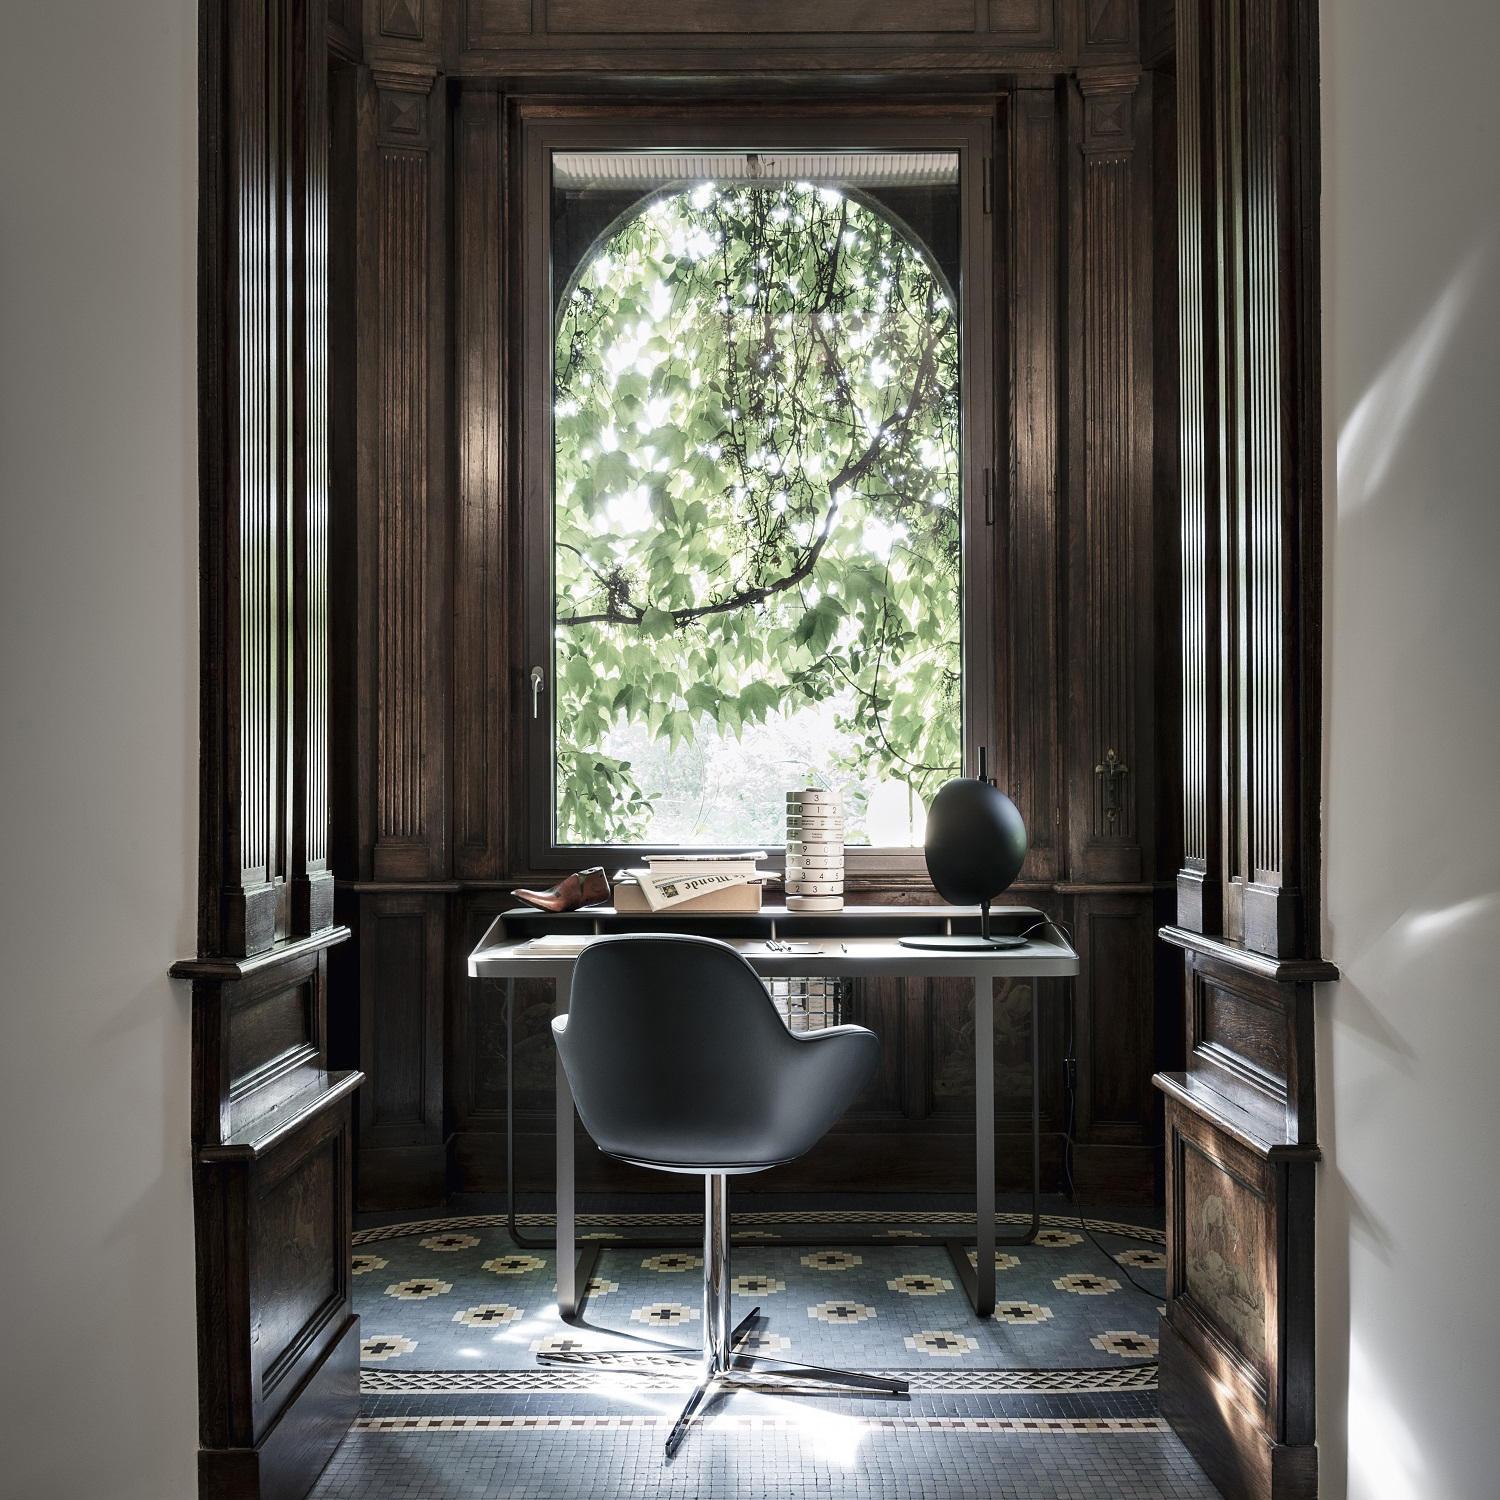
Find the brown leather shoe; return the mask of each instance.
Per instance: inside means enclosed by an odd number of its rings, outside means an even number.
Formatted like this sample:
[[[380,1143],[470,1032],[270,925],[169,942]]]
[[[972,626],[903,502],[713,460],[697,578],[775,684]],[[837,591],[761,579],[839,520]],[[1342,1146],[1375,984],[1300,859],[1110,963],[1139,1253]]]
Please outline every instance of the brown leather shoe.
[[[574,910],[582,907],[609,903],[612,893],[610,884],[603,867],[592,867],[569,875],[553,887],[545,890],[517,889],[512,893],[518,900],[541,910],[554,913]]]

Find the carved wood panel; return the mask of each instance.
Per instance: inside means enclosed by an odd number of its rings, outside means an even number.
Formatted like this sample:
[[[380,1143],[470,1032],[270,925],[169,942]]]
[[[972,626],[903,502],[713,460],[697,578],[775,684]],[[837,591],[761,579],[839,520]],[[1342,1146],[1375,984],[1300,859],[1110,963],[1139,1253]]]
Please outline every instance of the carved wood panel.
[[[1167,1104],[1168,1194],[1168,1310],[1162,1333],[1176,1355],[1163,1372],[1162,1406],[1175,1419],[1179,1412],[1192,1430],[1190,1444],[1228,1495],[1287,1496],[1314,1493],[1297,1486],[1309,1467],[1316,1472],[1312,1378],[1313,1302],[1311,1246],[1315,1149],[1274,1147],[1237,1138],[1170,1098]],[[1231,1409],[1238,1408],[1262,1436],[1254,1440],[1236,1428]],[[1286,1473],[1277,1477],[1277,1447],[1306,1450],[1281,1457]],[[1187,1355],[1208,1378],[1193,1375]],[[1304,1243],[1305,1249],[1289,1249],[1289,1239]]]
[[[1062,16],[1059,0],[988,0],[987,18],[990,30],[1010,41],[1043,47],[1055,47],[1061,43]]]
[[[1217,932],[1222,921],[1220,612],[1219,605],[1219,389],[1217,212],[1213,114],[1216,82],[1200,35],[1205,6],[1198,0],[1186,0],[1177,8],[1178,184],[1180,515],[1182,682],[1183,863],[1178,878],[1178,924],[1199,932]]]
[[[1200,0],[1177,5],[1177,63],[1182,103],[1179,244],[1182,270],[1185,750],[1185,864],[1180,880],[1182,925],[1226,934],[1258,952],[1288,957],[1313,940],[1317,828],[1315,798],[1318,693],[1316,590],[1321,528],[1316,203],[1316,15],[1291,1]],[[1214,900],[1214,879],[1222,880],[1222,911]]]
[[[444,1008],[446,957],[446,899],[438,894],[371,894],[360,897],[359,923],[360,1063],[368,1081],[360,1096],[360,1158],[359,1197],[362,1206],[377,1207],[386,1188],[418,1194],[408,1201],[430,1201],[443,1190],[444,1122]]]
[[[347,1131],[334,1131],[303,1152],[268,1165],[253,1187],[252,1246],[250,1258],[251,1303],[260,1310],[255,1352],[257,1396],[265,1421],[276,1411],[269,1403],[305,1360],[322,1330],[346,1308],[349,1298],[348,1224],[343,1222],[349,1197]]]
[[[204,496],[222,526],[224,555],[210,560],[225,569],[228,588],[204,621],[224,633],[223,788],[206,788],[205,810],[222,821],[219,911],[207,949],[249,954],[268,947],[277,933],[276,880],[282,875],[278,813],[282,805],[280,694],[286,642],[280,630],[283,553],[279,544],[286,497],[282,486],[284,439],[279,424],[283,369],[276,256],[264,252],[276,242],[281,205],[282,121],[277,107],[284,64],[282,7],[255,1],[225,11],[227,86],[220,119],[222,180],[208,167],[205,190],[232,209],[234,229],[222,242],[221,280],[204,291],[224,301],[203,311],[214,324],[222,388],[205,390],[205,459],[219,467],[213,496]]]
[[[291,873],[292,931],[298,934],[317,932],[333,922],[333,880],[330,857],[329,489],[330,485],[329,412],[329,77],[324,6],[309,0],[291,50],[292,74],[300,80],[298,107],[288,109],[291,150],[292,482],[293,653],[291,733],[292,822]]]
[[[1071,878],[1082,881],[1140,881],[1147,873],[1142,832],[1151,828],[1153,735],[1149,712],[1151,643],[1150,598],[1140,585],[1151,567],[1149,259],[1145,249],[1150,213],[1143,208],[1142,183],[1145,178],[1137,143],[1148,102],[1133,68],[1080,73],[1074,115],[1076,185],[1071,200],[1072,302],[1077,311],[1070,330],[1074,383],[1071,399],[1068,615],[1071,695],[1068,718],[1069,853]]]
[[[1140,0],[1083,0],[1082,14],[1083,30],[1083,53],[1086,61],[1094,54],[1132,53],[1138,40],[1138,11]]]
[[[502,44],[509,38],[530,33],[533,22],[533,0],[462,0],[462,36],[464,45],[470,48],[480,48]]]
[[[426,0],[374,0],[379,35],[385,38],[420,42],[425,38],[426,15],[427,5]]]
[[[365,709],[374,719],[362,728],[371,741],[370,866],[377,879],[425,879],[447,873],[447,775],[443,760],[448,718],[446,678],[446,460],[444,446],[443,200],[440,188],[445,168],[442,92],[434,93],[431,67],[392,62],[376,70],[362,153],[364,231],[370,247],[360,263],[359,340],[361,371],[361,543],[366,552],[359,575],[370,611]]]
[[[1066,424],[1062,401],[1062,323],[1061,162],[1064,122],[1055,85],[1020,89],[1011,97],[1009,223],[1010,465],[1005,551],[1007,567],[1004,595],[1010,651],[996,688],[1005,709],[1006,747],[1000,776],[1025,819],[1030,841],[1023,876],[1036,880],[1057,879],[1061,871],[1057,760],[1059,727],[1057,662],[1060,477]]]
[[[509,520],[505,495],[504,192],[501,102],[496,94],[466,91],[458,107],[454,202],[456,337],[455,390],[457,465],[453,595],[455,700],[454,705],[453,815],[454,871],[461,878],[497,878],[504,873],[503,789],[509,760],[506,727],[511,721],[510,678],[502,652],[517,620],[515,592],[507,586]]]
[[[1232,1143],[1176,1131],[1174,1165],[1181,1174],[1181,1216],[1173,1226],[1172,1298],[1179,1304],[1173,1315],[1201,1326],[1214,1346],[1222,1345],[1261,1408],[1267,1405],[1271,1350],[1274,1337],[1274,1297],[1269,1252],[1270,1220],[1274,1212],[1265,1169],[1246,1153],[1235,1151]]]
[[[973,31],[975,24],[974,0],[926,0],[917,12],[904,0],[822,0],[814,7],[797,0],[634,0],[628,7],[611,0],[544,0],[547,28],[555,33],[704,33],[708,34],[807,33],[855,33]]]
[[[326,603],[327,596],[326,47],[322,8],[296,0],[208,6],[202,36],[218,72],[204,103],[200,203],[204,225],[200,272],[200,453],[203,634],[200,953],[242,956],[266,951],[277,938],[324,929],[332,920],[328,870]]]

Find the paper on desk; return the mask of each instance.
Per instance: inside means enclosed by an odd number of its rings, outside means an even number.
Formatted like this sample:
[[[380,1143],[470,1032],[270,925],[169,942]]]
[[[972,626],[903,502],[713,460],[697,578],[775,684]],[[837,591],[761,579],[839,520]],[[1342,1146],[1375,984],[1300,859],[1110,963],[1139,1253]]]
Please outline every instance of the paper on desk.
[[[537,937],[519,945],[514,952],[523,955],[550,956],[575,956],[583,951],[593,939],[591,935],[550,934]]]

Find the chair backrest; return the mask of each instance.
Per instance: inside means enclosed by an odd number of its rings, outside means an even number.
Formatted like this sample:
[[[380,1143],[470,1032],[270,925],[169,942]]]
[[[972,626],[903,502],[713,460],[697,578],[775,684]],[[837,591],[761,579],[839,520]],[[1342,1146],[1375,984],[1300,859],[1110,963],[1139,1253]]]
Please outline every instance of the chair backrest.
[[[787,1029],[759,977],[741,955],[724,942],[687,935],[630,934],[600,940],[586,947],[575,965],[568,1017],[554,1020],[554,1031],[581,1118],[596,1143],[610,1155],[675,1171],[751,1171],[793,1159],[808,1149],[841,1114],[874,1071],[879,1041],[863,1027],[840,1027],[796,1036]]]

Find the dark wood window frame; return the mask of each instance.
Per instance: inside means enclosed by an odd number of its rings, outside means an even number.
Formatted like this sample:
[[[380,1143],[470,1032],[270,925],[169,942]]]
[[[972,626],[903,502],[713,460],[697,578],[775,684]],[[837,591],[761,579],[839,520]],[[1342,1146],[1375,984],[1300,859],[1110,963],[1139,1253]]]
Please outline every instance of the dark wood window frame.
[[[960,251],[961,469],[963,476],[964,767],[973,774],[975,745],[998,745],[998,668],[1004,657],[995,585],[1001,553],[997,504],[1005,433],[1003,298],[996,298],[997,252],[1005,238],[997,229],[994,161],[1003,159],[1003,118],[989,100],[977,107],[857,106],[754,109],[736,104],[708,108],[615,104],[561,110],[553,103],[522,103],[516,108],[513,194],[522,209],[515,245],[520,333],[513,351],[517,378],[518,486],[522,509],[521,568],[524,660],[511,662],[513,680],[524,680],[534,663],[546,663],[550,690],[552,617],[551,360],[552,344],[550,153],[559,150],[690,148],[720,150],[864,149],[954,151],[959,157]],[[531,715],[529,692],[522,701],[525,718],[521,805],[525,807],[528,865],[539,872],[606,863],[610,865],[650,852],[644,845],[556,845],[553,827],[554,774],[550,711]],[[920,877],[924,870],[920,850],[850,847],[846,856],[850,876]],[[783,857],[778,849],[769,862],[779,869]]]

